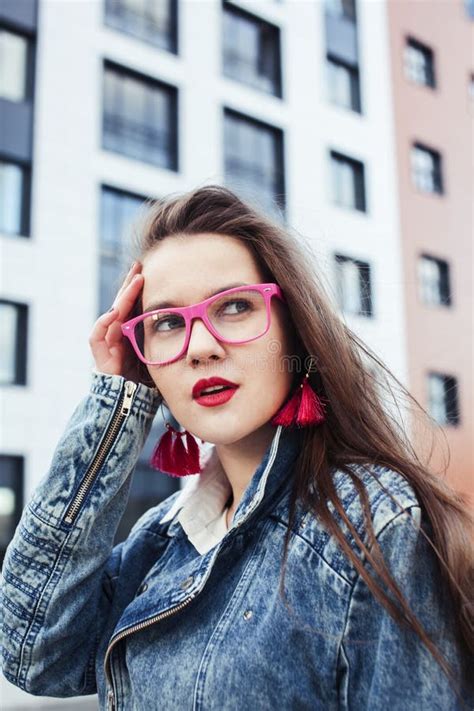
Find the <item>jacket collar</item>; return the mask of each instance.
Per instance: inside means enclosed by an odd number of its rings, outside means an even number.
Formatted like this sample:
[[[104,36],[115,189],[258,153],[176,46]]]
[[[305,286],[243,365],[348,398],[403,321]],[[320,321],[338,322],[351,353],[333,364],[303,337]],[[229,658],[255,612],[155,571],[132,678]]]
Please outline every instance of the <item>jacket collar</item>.
[[[277,497],[291,485],[294,462],[301,448],[301,433],[298,429],[292,430],[278,426],[273,438],[242,497],[227,535],[233,536],[237,527],[253,526],[253,514],[260,515],[273,506]],[[202,590],[210,574],[220,549],[220,545],[216,545],[200,557],[184,558],[178,572],[187,580],[192,580],[192,585],[184,590],[176,584],[176,574],[160,577],[152,566],[147,577],[149,588],[130,603],[122,615],[115,628],[113,637],[131,626],[140,623],[179,605],[187,598],[191,598]],[[183,535],[182,523],[177,516],[178,511],[187,512],[182,519],[197,522],[205,520],[212,515],[227,495],[226,483],[222,476],[222,469],[218,467],[213,449],[203,465],[203,471],[186,486],[175,499],[174,504],[159,522],[170,522],[166,534],[171,537]],[[208,513],[204,518],[196,516],[201,504]],[[231,486],[227,480],[228,492]]]
[[[161,518],[160,523],[171,522],[168,531],[168,535],[175,535],[179,525],[192,540],[200,552],[206,552],[209,547],[209,532],[216,520],[222,513],[232,491],[230,483],[218,458],[216,449],[214,445],[206,454],[200,474],[191,476],[167,513]],[[301,448],[302,440],[302,430],[288,428],[278,425],[273,437],[240,501],[229,530],[243,524],[263,502],[269,500],[285,479],[289,479],[292,465]]]

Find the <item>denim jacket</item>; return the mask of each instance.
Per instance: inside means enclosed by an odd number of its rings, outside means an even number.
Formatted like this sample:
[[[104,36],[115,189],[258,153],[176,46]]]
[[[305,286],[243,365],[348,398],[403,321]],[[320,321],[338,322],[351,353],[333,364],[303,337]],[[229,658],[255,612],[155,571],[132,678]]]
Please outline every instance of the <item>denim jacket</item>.
[[[93,372],[90,392],[77,405],[54,452],[51,465],[26,506],[5,556],[1,589],[3,675],[12,683],[32,694],[65,697],[98,693],[100,708],[118,711],[235,711],[243,709],[292,711],[345,709],[445,711],[463,708],[435,660],[412,632],[398,625],[377,601],[337,543],[313,514],[298,507],[290,542],[283,601],[278,588],[293,469],[301,444],[301,431],[279,427],[243,495],[227,534],[203,555],[190,543],[175,513],[179,491],[145,513],[134,526],[126,540],[113,547],[114,536],[127,503],[132,474],[158,406],[158,391],[114,375]],[[461,674],[461,656],[454,633],[454,615],[431,550],[420,533],[421,509],[412,489],[395,471],[375,466],[369,473],[354,467],[367,490],[376,535],[390,569],[415,614],[451,664]],[[361,505],[348,475],[334,470],[333,481],[354,530],[367,542]],[[474,707],[473,697],[464,684],[462,693],[469,709]],[[347,542],[356,551],[353,533],[342,524]],[[392,493],[405,512],[384,491],[381,484]]]

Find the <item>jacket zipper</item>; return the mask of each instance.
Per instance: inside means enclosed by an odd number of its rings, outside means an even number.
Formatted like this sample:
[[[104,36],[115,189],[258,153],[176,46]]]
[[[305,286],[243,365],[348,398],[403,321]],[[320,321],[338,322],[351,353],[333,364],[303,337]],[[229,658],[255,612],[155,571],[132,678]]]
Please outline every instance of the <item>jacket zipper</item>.
[[[75,520],[80,510],[84,500],[115,440],[119,430],[123,422],[130,413],[134,394],[138,386],[134,381],[125,381],[124,391],[116,411],[90,466],[86,473],[74,498],[67,510],[63,520],[68,524],[72,524]]]
[[[112,676],[112,669],[109,674],[108,662],[111,651],[117,642],[127,636],[145,628],[179,611],[192,601],[198,591],[194,591],[190,596],[174,607],[167,610],[145,621],[136,624],[120,632],[112,641],[107,648],[104,660],[104,667],[107,689],[107,711],[115,711],[115,701],[114,686]],[[266,467],[264,474],[265,475],[271,467],[275,458],[275,454],[278,444],[278,440],[275,448],[271,451],[269,460]],[[238,528],[244,521],[239,521],[234,528]]]
[[[174,607],[167,610],[147,620],[132,626],[121,632],[117,635],[107,649],[104,661],[104,668],[108,686],[107,699],[107,711],[114,711],[115,707],[115,700],[112,677],[107,665],[111,651],[115,644],[126,636],[143,629],[177,612],[186,606],[194,597],[194,593]]]

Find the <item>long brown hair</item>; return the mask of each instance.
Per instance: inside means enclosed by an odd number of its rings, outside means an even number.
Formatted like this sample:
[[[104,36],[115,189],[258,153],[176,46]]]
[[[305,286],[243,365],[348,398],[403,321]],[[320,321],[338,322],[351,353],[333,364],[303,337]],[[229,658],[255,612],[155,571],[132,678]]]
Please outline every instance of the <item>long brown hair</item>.
[[[370,466],[375,463],[398,472],[411,486],[432,531],[431,538],[421,529],[436,554],[443,582],[452,597],[457,635],[464,659],[474,653],[473,604],[474,565],[471,544],[473,521],[466,498],[453,490],[418,457],[402,424],[387,408],[387,395],[397,408],[402,402],[432,427],[429,415],[403,385],[342,320],[326,292],[321,275],[317,275],[310,247],[285,224],[264,214],[248,200],[244,201],[229,189],[216,185],[205,185],[183,194],[174,194],[150,203],[137,232],[132,256],[140,261],[166,236],[211,233],[227,235],[240,239],[250,248],[267,281],[277,281],[285,294],[300,353],[316,355],[317,372],[310,376],[311,384],[326,403],[326,421],[322,426],[306,429],[292,490],[288,528],[285,535],[281,592],[297,500],[311,511],[335,538],[372,593],[400,625],[409,625],[426,645],[450,679],[454,679],[453,671],[412,612],[385,564],[374,531],[368,496],[364,485],[350,465]],[[344,509],[335,487],[332,475],[334,467],[349,475],[357,490],[364,512],[369,548],[360,537]],[[368,572],[359,555],[355,553],[330,509],[330,503],[352,534],[360,551],[399,604],[399,607]],[[143,382],[153,385],[143,365]]]

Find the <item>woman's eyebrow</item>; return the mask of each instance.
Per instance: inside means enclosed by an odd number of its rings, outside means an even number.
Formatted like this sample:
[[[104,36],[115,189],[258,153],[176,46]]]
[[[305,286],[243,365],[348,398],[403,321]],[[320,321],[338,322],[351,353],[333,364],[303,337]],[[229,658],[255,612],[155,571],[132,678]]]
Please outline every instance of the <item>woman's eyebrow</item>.
[[[175,304],[169,301],[164,301],[160,302],[156,302],[151,304],[144,309],[142,313],[147,313],[156,310],[162,309],[179,307],[181,304]],[[204,300],[221,292],[235,287],[246,286],[250,284],[241,282],[227,285],[207,293],[202,300]]]

